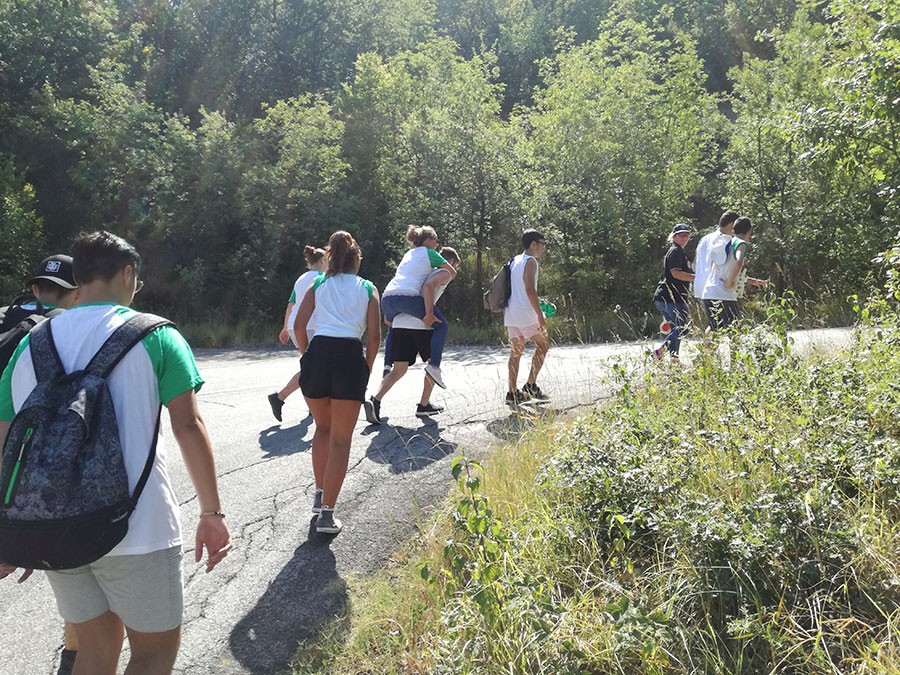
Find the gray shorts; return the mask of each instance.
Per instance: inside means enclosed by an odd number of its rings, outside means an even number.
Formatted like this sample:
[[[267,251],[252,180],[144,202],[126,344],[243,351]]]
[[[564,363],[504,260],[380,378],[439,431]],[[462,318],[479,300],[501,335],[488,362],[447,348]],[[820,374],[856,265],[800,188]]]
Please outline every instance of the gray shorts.
[[[154,633],[169,631],[182,624],[183,607],[182,552],[181,545],[171,548],[138,555],[104,556],[94,563],[70,570],[46,572],[55,597],[60,615],[67,621],[77,624],[92,620],[109,611],[117,615],[126,627],[139,632]]]

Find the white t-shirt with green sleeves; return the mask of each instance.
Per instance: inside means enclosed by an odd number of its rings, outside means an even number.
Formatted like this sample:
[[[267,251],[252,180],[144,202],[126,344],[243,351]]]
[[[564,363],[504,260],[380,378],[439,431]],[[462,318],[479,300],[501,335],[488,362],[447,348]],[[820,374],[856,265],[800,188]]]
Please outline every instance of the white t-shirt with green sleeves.
[[[179,332],[172,326],[157,329],[143,339],[141,347],[132,348],[117,365],[107,380],[116,414],[123,454],[130,487],[133,491],[142,472],[152,443],[160,403],[167,405],[175,397],[189,390],[199,390],[203,383],[190,348]],[[161,426],[153,469],[129,522],[128,534],[108,555],[142,554],[179,545],[182,540],[178,501],[174,493],[168,473],[163,431]],[[79,305],[50,320],[55,343],[66,372],[84,368],[113,331],[137,312],[122,306],[106,303]],[[37,383],[27,335],[19,345],[0,379],[0,420],[11,421]]]
[[[309,270],[296,279],[290,298],[288,302],[294,303],[290,313],[287,326],[293,338],[293,328],[299,309],[300,304],[307,290],[311,287],[313,283],[322,273],[316,270]],[[309,338],[313,336],[310,333]]]
[[[313,283],[315,306],[307,330],[313,332],[315,336],[360,339],[366,330],[367,322],[368,303],[373,296],[374,288],[370,282],[353,274],[343,273],[341,274],[320,276]]]
[[[398,295],[416,296],[421,294],[422,285],[433,270],[447,263],[445,259],[434,250],[421,245],[406,252],[397,268],[394,277],[385,288],[383,296]]]

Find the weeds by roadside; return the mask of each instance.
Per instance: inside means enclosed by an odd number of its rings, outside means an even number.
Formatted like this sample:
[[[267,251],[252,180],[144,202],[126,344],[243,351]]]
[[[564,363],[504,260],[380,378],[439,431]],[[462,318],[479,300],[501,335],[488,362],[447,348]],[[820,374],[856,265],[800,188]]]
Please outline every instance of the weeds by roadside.
[[[733,335],[729,358],[704,352],[690,368],[614,369],[619,380],[615,399],[580,418],[561,425],[539,425],[515,444],[502,446],[481,465],[461,457],[452,466],[458,485],[448,509],[382,577],[359,584],[347,632],[308,673],[897,673],[900,669],[900,322],[894,308],[900,292],[889,284],[885,300],[855,310],[866,322],[847,351],[807,360],[794,353],[787,329],[794,309],[784,300],[767,306],[767,324]]]

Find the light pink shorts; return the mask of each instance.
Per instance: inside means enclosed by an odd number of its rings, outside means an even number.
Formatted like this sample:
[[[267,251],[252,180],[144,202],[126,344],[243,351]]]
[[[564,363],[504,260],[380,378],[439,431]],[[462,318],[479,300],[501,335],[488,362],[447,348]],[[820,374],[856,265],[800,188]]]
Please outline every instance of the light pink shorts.
[[[540,324],[536,323],[531,325],[523,327],[507,326],[508,334],[510,339],[517,338],[525,339],[526,340],[531,338],[541,332]]]

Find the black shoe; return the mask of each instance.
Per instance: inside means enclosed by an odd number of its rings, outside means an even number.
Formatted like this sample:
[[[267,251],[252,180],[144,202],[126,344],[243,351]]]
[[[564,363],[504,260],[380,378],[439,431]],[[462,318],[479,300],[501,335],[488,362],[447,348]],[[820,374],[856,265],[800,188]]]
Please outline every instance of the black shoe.
[[[316,522],[316,532],[324,534],[337,534],[341,532],[342,528],[342,521],[334,517],[334,509],[323,505]]]
[[[382,375],[382,379],[388,376],[392,371],[393,367],[392,363],[391,365],[385,365],[383,369]]]
[[[528,397],[523,391],[518,389],[514,392],[507,392],[506,396],[505,401],[507,405],[516,406],[525,401]]]
[[[77,652],[74,650],[63,649],[61,653],[60,665],[56,675],[71,675],[74,665]]]
[[[426,417],[438,414],[444,411],[444,408],[440,406],[436,406],[430,403],[424,405],[420,404],[417,405],[416,414],[417,417]]]
[[[523,386],[522,391],[527,397],[537,401],[550,401],[549,397],[544,394],[536,383],[534,384],[527,384]]]
[[[379,425],[381,424],[380,407],[381,402],[373,396],[370,396],[369,399],[364,402],[365,417],[369,423]]]
[[[282,422],[282,409],[285,401],[280,400],[277,393],[273,393],[268,396],[268,400],[271,406],[272,412],[277,421]]]

